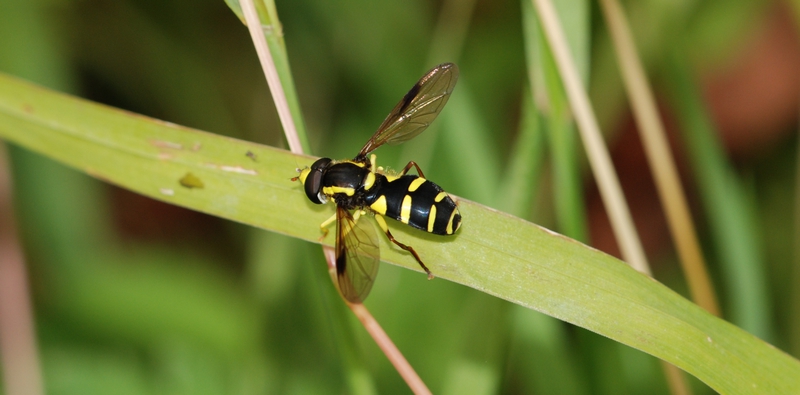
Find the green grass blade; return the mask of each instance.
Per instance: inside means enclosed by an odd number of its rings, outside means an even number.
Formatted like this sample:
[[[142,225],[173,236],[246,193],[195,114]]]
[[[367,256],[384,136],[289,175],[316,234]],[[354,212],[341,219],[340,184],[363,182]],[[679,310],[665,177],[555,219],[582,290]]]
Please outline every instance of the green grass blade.
[[[393,228],[395,235],[411,241],[438,277],[462,284],[552,316],[590,330],[673,363],[702,380],[720,393],[733,394],[795,393],[800,386],[800,362],[734,326],[712,316],[659,283],[635,271],[617,259],[525,221],[465,200],[459,201],[465,223],[457,237],[445,239],[400,227]],[[304,197],[299,185],[291,181],[295,167],[309,164],[310,159],[276,149],[193,130],[69,97],[5,76],[0,76],[0,137],[60,161],[106,181],[167,202],[310,241],[318,240],[318,224],[332,212],[331,207],[312,207]],[[418,270],[414,260],[382,241],[383,261]],[[180,180],[190,173],[204,184],[202,188],[181,186]],[[323,243],[332,243],[330,235]]]
[[[686,62],[673,58],[670,76],[673,99],[696,179],[696,184],[702,198],[718,256],[721,258],[720,273],[728,289],[731,320],[750,332],[767,340],[775,339],[772,327],[770,295],[767,288],[766,264],[760,248],[755,216],[751,198],[734,171],[732,164],[728,162],[711,121],[705,113],[700,94],[692,82]]]
[[[510,149],[507,169],[500,187],[502,197],[498,206],[505,211],[524,218],[529,218],[535,195],[534,191],[539,187],[542,169],[544,165],[544,139],[540,122],[540,115],[534,105],[530,89],[525,88],[523,92],[519,132],[515,142]]]
[[[551,52],[542,32],[533,7],[529,1],[523,1],[523,22],[526,46],[526,57],[528,64],[528,75],[533,77],[533,95],[537,98],[535,102],[542,117],[542,128],[548,137],[549,149],[552,157],[555,216],[561,232],[575,239],[584,241],[588,239],[581,167],[582,154],[579,136],[570,112],[569,104]],[[582,1],[556,2],[559,6],[559,15],[563,21],[572,53],[584,82],[587,78],[589,68],[588,55],[588,30],[587,3]]]
[[[552,156],[553,191],[543,192],[540,180],[546,157],[545,153],[546,147],[565,147],[565,144],[554,144],[552,139],[554,118],[558,118],[556,124],[571,125],[571,119],[555,117],[550,103],[560,99],[561,108],[567,105],[562,91],[558,99],[545,90],[544,63],[545,45],[531,1],[524,0],[520,2],[528,81],[528,86],[523,90],[522,113],[519,136],[512,149],[504,183],[506,202],[501,208],[505,211],[524,218],[529,218],[521,206],[533,201],[533,190],[540,190],[539,194],[568,195],[567,200],[548,198],[553,204],[553,210],[563,233],[585,235],[583,218],[575,218],[570,214],[584,214],[583,209],[577,209],[573,203],[582,202],[582,197],[574,193],[582,188],[569,189],[580,177],[575,166],[568,166],[573,172],[567,171],[561,156],[555,150]],[[571,358],[569,336],[565,326],[548,316],[523,314],[521,308],[515,310],[513,335],[515,359],[529,372],[536,373],[520,377],[529,392],[544,393],[579,394],[588,393],[589,381],[580,364]],[[577,152],[574,127],[565,131],[572,134],[571,145],[566,146],[571,154]],[[541,358],[530,358],[529,355],[541,355],[545,363],[536,363]],[[582,359],[586,359],[586,346],[581,346]],[[576,155],[571,155],[572,163],[577,165]],[[535,217],[541,220],[543,216]]]

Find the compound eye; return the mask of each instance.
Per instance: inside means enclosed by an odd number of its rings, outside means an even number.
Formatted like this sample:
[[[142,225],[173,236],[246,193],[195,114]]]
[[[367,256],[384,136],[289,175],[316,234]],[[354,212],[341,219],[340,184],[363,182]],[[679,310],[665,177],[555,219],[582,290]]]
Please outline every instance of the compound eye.
[[[322,158],[313,163],[306,178],[304,186],[305,192],[310,201],[316,204],[322,204],[327,202],[327,196],[321,193],[322,185],[322,180],[325,172],[332,159]]]

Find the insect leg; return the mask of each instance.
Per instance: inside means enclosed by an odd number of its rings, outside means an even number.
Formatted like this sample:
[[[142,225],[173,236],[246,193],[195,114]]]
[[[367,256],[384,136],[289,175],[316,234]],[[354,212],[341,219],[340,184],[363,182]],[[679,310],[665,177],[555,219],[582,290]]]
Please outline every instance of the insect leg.
[[[411,247],[400,242],[396,240],[390,232],[387,224],[384,218],[380,214],[375,214],[375,218],[377,223],[387,236],[389,240],[401,248],[411,253],[417,261],[421,267],[427,274],[429,280],[434,278],[433,274],[430,271],[425,265],[415,250]]]
[[[424,174],[423,173],[419,167],[414,161],[410,161],[404,168],[400,173],[401,176],[405,175],[411,168],[412,167],[416,168],[416,170],[418,174],[421,178],[425,178]]]
[[[320,238],[319,240],[322,241],[328,234],[328,227],[337,220],[337,214],[333,214],[329,219],[320,224],[320,228],[323,234]]]
[[[372,173],[376,172],[377,168],[376,167],[376,156],[375,154],[371,154],[370,157],[370,171],[374,172]]]

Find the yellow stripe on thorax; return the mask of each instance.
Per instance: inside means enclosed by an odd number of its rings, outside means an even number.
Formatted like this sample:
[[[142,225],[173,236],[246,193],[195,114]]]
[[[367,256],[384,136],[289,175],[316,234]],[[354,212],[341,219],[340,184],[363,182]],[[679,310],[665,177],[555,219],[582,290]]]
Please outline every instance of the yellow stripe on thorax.
[[[365,190],[370,190],[373,185],[374,185],[376,178],[375,174],[373,172],[369,172],[362,183],[363,186]]]
[[[349,163],[357,165],[359,167],[364,168],[365,166],[365,164],[360,162],[356,162],[351,160],[345,160],[341,161],[333,162],[335,163]]]
[[[322,191],[324,195],[332,196],[335,194],[339,193],[343,193],[347,195],[348,196],[353,196],[355,192],[355,189],[347,187],[329,186],[331,187],[324,187]]]

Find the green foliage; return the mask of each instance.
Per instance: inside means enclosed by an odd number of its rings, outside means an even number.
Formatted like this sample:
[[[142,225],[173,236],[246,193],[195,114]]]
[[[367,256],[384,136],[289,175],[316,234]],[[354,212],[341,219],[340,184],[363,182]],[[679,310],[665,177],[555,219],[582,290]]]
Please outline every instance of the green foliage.
[[[223,2],[107,3],[21,2],[17,10],[0,13],[0,70],[46,85],[215,134],[207,133],[68,97],[6,76],[0,77],[0,138],[11,143],[18,217],[31,272],[47,393],[407,393],[399,376],[345,310],[330,281],[319,248],[319,223],[332,214],[331,207],[314,207],[290,178],[312,159],[224,135],[280,146],[280,130],[244,27]],[[524,220],[481,206],[470,199],[551,225],[546,153],[553,127],[569,127],[569,121],[549,119],[536,92],[525,92],[527,66],[537,65],[526,45],[535,26],[524,26],[518,3],[478,4],[461,59],[441,59],[459,63],[462,77],[447,108],[422,141],[426,175],[460,197],[464,224],[458,237],[445,239],[390,224],[398,239],[414,246],[438,278],[427,282],[412,258],[382,241],[382,271],[366,304],[435,393],[664,393],[664,382],[656,360],[619,342],[676,364],[721,393],[787,393],[800,387],[798,361],[730,324],[710,316],[662,284],[638,274],[618,260]],[[307,2],[278,3],[289,58],[314,153],[339,158],[352,157],[399,98],[429,65],[424,62],[437,11],[428,2]],[[609,53],[600,34],[594,67],[584,54],[581,66],[596,88],[613,81],[603,63]],[[599,112],[614,118],[621,110],[619,87],[611,85],[595,103]],[[689,18],[677,12],[655,12],[665,5],[642,3],[633,12],[658,16],[665,27]],[[777,222],[759,226],[769,230],[788,218],[747,195],[737,201]],[[380,149],[380,163],[399,168],[418,150]],[[732,29],[743,24],[712,22],[714,2],[696,13],[694,24]],[[643,38],[646,58],[671,41],[670,34],[653,32]],[[588,45],[589,17],[585,10],[572,21],[580,45]],[[569,178],[580,174],[581,160],[570,153],[560,157]],[[755,7],[724,4],[725,16],[738,22]],[[782,185],[788,174],[760,169],[767,185]],[[790,294],[788,275],[772,279],[780,296]],[[569,203],[563,215],[581,222],[580,204]],[[725,32],[689,29],[685,32],[718,40]],[[575,179],[568,179],[567,198],[582,200]],[[776,343],[784,349],[797,333],[775,333]],[[775,188],[770,201],[790,201],[785,189]],[[775,310],[783,323],[791,320],[789,307]],[[169,204],[163,205],[135,197],[117,187]],[[214,217],[201,216],[172,208],[179,205]],[[548,100],[560,94],[551,84]]]

